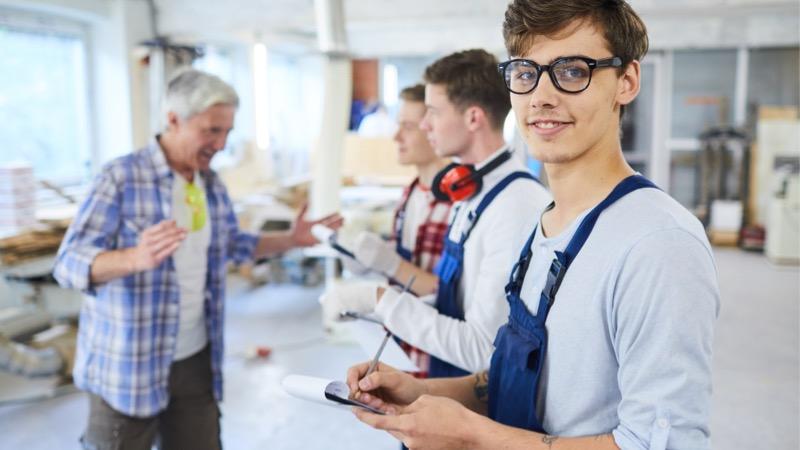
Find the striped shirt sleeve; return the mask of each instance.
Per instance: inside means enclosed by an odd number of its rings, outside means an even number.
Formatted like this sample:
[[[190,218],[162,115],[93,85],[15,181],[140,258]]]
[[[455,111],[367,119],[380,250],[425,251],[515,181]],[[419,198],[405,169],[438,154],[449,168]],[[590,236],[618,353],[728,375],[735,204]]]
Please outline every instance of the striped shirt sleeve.
[[[95,295],[94,287],[91,282],[91,266],[96,256],[102,252],[113,249],[116,235],[119,225],[119,198],[121,194],[110,170],[106,168],[97,178],[87,198],[81,206],[77,215],[71,224],[62,242],[57,254],[53,275],[62,287],[76,289],[91,295]]]

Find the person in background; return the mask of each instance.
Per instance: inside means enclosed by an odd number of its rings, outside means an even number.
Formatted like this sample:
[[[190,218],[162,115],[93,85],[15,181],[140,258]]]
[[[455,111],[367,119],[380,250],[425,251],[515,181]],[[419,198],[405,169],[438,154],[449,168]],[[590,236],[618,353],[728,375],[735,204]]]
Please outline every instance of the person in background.
[[[370,138],[383,137],[387,137],[391,136],[395,133],[397,125],[390,116],[386,108],[382,103],[378,102],[374,110],[362,118],[357,131],[359,135]]]
[[[488,372],[444,380],[418,380],[384,366],[365,378],[367,364],[352,367],[347,376],[350,389],[365,392],[358,399],[389,412],[385,417],[356,409],[355,414],[370,426],[387,430],[413,449],[710,449],[711,360],[714,325],[719,309],[719,292],[713,255],[702,225],[688,210],[629,167],[620,148],[620,119],[624,107],[636,99],[641,83],[640,61],[648,49],[647,29],[637,13],[623,0],[515,0],[507,7],[503,32],[510,59],[499,65],[521,131],[535,157],[544,163],[554,200],[531,230],[505,288],[511,313],[495,339],[495,349]]]
[[[391,241],[387,242],[374,233],[362,232],[357,238],[353,248],[357,261],[353,264],[344,256],[345,266],[358,273],[366,266],[390,275],[404,284],[415,275],[415,287],[433,293],[439,280],[433,273],[443,250],[448,224],[451,202],[435,198],[431,190],[432,179],[448,163],[435,153],[420,126],[426,111],[424,101],[425,87],[421,84],[404,88],[399,95],[401,102],[398,113],[398,126],[393,138],[397,144],[397,163],[416,167],[416,178],[405,188],[401,201],[395,211]],[[420,369],[414,376],[426,377],[429,365],[429,355],[402,341],[401,346]]]
[[[434,179],[432,187],[435,195],[454,202],[444,250],[437,267],[434,308],[419,300],[419,295],[430,292],[416,281],[411,286],[412,293],[399,294],[395,289],[384,290],[371,285],[341,286],[325,292],[322,299],[327,311],[351,310],[374,313],[395,336],[431,355],[429,377],[445,377],[487,369],[493,347],[493,338],[509,313],[503,290],[507,280],[507,273],[526,234],[550,200],[548,191],[531,176],[519,159],[513,157],[503,138],[502,127],[511,105],[504,84],[496,69],[497,59],[484,50],[466,50],[442,57],[425,70],[425,103],[427,110],[421,125],[438,156],[457,159],[460,163],[445,167]],[[396,272],[399,283],[407,283],[407,278]]]
[[[309,230],[317,222],[338,229],[342,219],[336,214],[315,222],[307,221],[302,210],[291,231],[258,235],[241,232],[233,208],[221,179],[210,168],[211,159],[224,147],[240,101],[234,89],[217,77],[197,70],[184,70],[169,81],[166,91],[166,129],[142,149],[109,162],[101,171],[66,234],[57,255],[53,275],[63,287],[78,289],[89,294],[81,310],[74,376],[75,385],[89,393],[89,421],[81,440],[85,449],[150,449],[157,439],[163,449],[220,449],[219,404],[222,399],[222,375],[225,278],[228,261],[241,262],[316,243]]]

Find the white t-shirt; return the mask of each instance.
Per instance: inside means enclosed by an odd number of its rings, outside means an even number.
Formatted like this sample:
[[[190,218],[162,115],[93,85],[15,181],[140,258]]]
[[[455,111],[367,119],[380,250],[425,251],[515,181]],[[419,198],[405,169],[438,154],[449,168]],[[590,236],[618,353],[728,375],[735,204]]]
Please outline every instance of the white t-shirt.
[[[410,294],[400,295],[392,289],[387,290],[376,307],[376,313],[393,333],[408,343],[455,366],[474,372],[488,368],[493,348],[493,341],[500,326],[506,322],[509,310],[504,291],[511,269],[528,234],[551,199],[547,190],[539,183],[528,179],[517,179],[508,185],[483,212],[466,243],[464,251],[464,265],[458,291],[466,318],[462,321],[443,315]],[[455,205],[450,214],[455,214],[450,238],[458,242],[467,222],[467,215],[476,209],[483,198],[495,185],[512,172],[527,170],[521,162],[512,157],[484,177],[482,190],[477,196]],[[495,158],[504,149],[500,149],[478,167]]]
[[[413,252],[415,248],[419,226],[426,221],[429,213],[433,194],[428,190],[424,190],[417,184],[411,192],[405,205],[404,218],[404,226],[402,232],[401,241],[403,248]]]
[[[173,173],[172,198],[172,217],[178,226],[188,229],[187,237],[172,256],[178,278],[180,305],[179,326],[174,360],[180,360],[191,356],[204,348],[208,340],[205,319],[205,301],[208,249],[210,242],[211,232],[207,206],[205,211],[206,219],[203,228],[197,231],[192,231],[192,212],[186,200],[186,189],[187,181],[177,173]],[[205,197],[205,185],[200,174],[195,174],[194,183]]]
[[[718,313],[719,299],[716,271],[709,243],[700,222],[672,198],[660,190],[645,188],[633,192],[614,203],[600,215],[592,233],[566,273],[546,322],[549,340],[539,390],[537,412],[547,433],[562,436],[580,436],[613,433],[617,445],[624,449],[705,449],[709,447],[709,419],[711,395],[711,347],[714,323]],[[532,246],[532,259],[521,290],[521,296],[531,314],[536,315],[539,300],[554,253],[565,249],[588,209],[559,235],[546,237],[538,230]]]

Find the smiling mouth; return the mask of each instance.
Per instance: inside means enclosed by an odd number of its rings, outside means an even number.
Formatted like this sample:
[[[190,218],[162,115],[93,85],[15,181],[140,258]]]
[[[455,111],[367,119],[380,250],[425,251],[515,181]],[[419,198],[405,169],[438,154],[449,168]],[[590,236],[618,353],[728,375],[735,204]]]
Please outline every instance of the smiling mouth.
[[[538,129],[546,130],[550,130],[567,124],[567,122],[538,120],[528,123]]]

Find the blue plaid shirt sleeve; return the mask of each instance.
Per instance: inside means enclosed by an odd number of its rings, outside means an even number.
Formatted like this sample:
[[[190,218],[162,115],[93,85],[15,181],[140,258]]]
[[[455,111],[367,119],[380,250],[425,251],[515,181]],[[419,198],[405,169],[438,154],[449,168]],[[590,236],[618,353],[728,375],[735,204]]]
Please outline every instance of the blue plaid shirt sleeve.
[[[91,266],[97,255],[114,247],[115,236],[119,227],[119,189],[111,171],[107,168],[97,177],[88,197],[81,206],[77,215],[68,230],[58,250],[53,275],[61,286],[78,290],[91,295],[96,295],[91,279]]]

